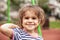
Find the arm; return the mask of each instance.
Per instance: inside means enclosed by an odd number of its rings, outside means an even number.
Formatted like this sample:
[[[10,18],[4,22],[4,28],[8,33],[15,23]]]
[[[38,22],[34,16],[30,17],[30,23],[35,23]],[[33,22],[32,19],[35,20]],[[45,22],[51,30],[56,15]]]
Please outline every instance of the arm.
[[[3,24],[0,28],[0,32],[9,37],[9,38],[12,37],[13,32],[12,28],[17,28],[15,27],[19,28],[17,25],[13,24],[9,23],[11,24]]]

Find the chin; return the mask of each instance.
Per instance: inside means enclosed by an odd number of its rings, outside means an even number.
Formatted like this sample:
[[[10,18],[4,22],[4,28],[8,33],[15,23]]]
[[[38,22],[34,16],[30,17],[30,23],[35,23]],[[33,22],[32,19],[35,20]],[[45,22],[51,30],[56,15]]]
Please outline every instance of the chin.
[[[26,29],[32,31],[30,30],[35,30],[31,28]]]

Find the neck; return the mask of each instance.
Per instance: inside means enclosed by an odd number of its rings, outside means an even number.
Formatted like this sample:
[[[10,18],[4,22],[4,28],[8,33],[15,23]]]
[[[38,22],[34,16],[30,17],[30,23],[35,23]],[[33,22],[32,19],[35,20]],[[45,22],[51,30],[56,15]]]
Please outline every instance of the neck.
[[[32,30],[27,30],[24,28],[23,30],[28,33],[34,33],[36,31]]]

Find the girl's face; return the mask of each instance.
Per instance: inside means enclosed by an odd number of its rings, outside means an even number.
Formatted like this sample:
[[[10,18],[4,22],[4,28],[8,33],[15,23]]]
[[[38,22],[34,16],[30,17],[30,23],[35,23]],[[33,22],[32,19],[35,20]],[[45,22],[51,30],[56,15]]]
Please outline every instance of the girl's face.
[[[33,31],[36,27],[37,28],[39,21],[38,23],[38,18],[35,13],[31,11],[27,11],[26,13],[25,11],[25,14],[22,19],[22,24],[25,30]]]

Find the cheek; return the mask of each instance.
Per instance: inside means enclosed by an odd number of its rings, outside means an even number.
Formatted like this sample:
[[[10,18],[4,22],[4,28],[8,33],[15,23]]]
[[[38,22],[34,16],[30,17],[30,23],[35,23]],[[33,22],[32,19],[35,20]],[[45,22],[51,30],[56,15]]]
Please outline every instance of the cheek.
[[[24,20],[22,18],[22,26],[24,24]]]
[[[23,20],[22,23],[23,24],[27,22],[26,20]]]
[[[34,22],[37,24],[39,24],[39,21],[37,20]]]
[[[25,20],[22,20],[22,25],[24,28],[25,24]]]

